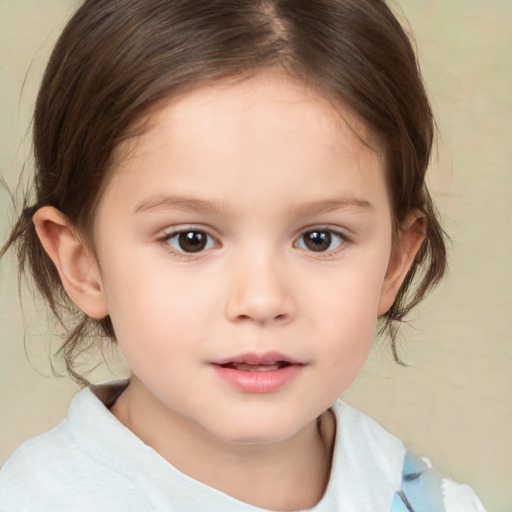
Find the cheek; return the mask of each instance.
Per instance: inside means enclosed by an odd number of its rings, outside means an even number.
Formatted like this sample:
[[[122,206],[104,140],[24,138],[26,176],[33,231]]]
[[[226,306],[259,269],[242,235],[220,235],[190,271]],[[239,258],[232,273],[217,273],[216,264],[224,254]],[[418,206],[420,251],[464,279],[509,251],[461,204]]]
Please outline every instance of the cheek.
[[[355,308],[348,306],[342,311],[332,311],[332,320],[325,327],[329,342],[325,347],[323,355],[324,367],[322,372],[331,384],[335,397],[341,396],[355,381],[366,363],[374,341],[376,325],[376,317],[374,313],[374,308]]]
[[[331,310],[329,318],[325,324],[326,331],[330,344],[328,348],[331,356],[331,361],[333,365],[338,366],[359,368],[365,362],[374,340],[377,318],[374,307],[368,307],[368,304],[361,304],[357,308],[353,300],[349,300],[343,304],[336,310]]]
[[[158,270],[153,267],[138,264],[137,258],[124,258],[116,264],[116,262],[104,262],[103,285],[109,312],[121,350],[128,360],[131,352],[142,346],[146,352],[153,350],[165,333],[169,334],[169,326],[163,324],[164,320],[169,320],[170,305],[169,298],[165,296],[165,283],[157,279]]]
[[[109,311],[121,351],[132,369],[145,364],[164,369],[178,359],[186,360],[205,337],[218,303],[218,294],[187,276],[186,272],[180,271],[170,274],[168,268],[159,264],[156,259],[143,266],[137,263],[138,257],[130,261],[124,260],[117,265],[110,265],[106,270],[104,283]]]
[[[324,292],[318,292],[313,295],[309,294],[309,306],[316,311],[316,328],[320,334],[319,338],[326,340],[325,350],[330,352],[332,356],[331,362],[332,366],[359,366],[363,364],[372,345],[375,334],[380,293],[385,272],[385,266],[377,264],[371,265],[354,265],[338,275],[325,282],[326,286]]]
[[[356,329],[358,325],[362,326],[377,319],[378,304],[387,268],[387,258],[374,258],[356,254],[350,261],[336,269],[330,271],[322,276],[320,281],[323,286],[316,287],[307,293],[303,289],[302,294],[306,297],[311,296],[312,290],[315,298],[310,302],[317,304],[319,312],[324,311],[323,316],[334,322],[338,322],[346,328],[352,326]]]

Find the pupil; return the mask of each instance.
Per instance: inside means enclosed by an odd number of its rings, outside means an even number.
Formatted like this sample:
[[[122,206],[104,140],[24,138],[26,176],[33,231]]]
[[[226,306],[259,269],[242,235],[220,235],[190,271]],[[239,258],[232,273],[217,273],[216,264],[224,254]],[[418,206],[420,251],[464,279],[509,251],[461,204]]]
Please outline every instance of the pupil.
[[[207,238],[205,234],[200,232],[190,231],[192,232],[181,233],[179,236],[179,244],[182,250],[186,252],[198,252],[204,249],[207,242]]]
[[[331,244],[331,235],[329,232],[325,232],[313,231],[305,235],[305,245],[311,250],[317,252],[321,252],[327,250]]]

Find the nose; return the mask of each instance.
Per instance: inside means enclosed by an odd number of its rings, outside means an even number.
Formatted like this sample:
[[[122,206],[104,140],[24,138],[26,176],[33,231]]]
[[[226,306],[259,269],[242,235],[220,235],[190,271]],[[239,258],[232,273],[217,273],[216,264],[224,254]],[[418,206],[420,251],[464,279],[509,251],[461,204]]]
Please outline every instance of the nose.
[[[292,319],[295,313],[295,303],[292,297],[291,288],[288,275],[285,271],[285,266],[279,263],[276,257],[271,255],[253,254],[250,259],[242,259],[240,263],[230,269],[231,279],[231,287],[226,306],[226,315],[231,322],[252,322],[259,325],[272,324],[286,324]]]

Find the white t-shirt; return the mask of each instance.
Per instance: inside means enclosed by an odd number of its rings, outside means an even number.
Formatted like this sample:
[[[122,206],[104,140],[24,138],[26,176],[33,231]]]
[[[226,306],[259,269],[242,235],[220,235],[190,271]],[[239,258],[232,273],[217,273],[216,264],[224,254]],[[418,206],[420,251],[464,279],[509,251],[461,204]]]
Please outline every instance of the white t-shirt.
[[[110,412],[107,406],[111,405],[122,388],[117,383],[100,389],[101,400],[88,388],[81,391],[72,400],[67,418],[53,429],[24,443],[8,460],[0,471],[0,512],[88,512],[92,511],[125,512],[160,511],[171,512],[263,512],[263,509],[242,502],[224,493],[199,482],[181,473],[120,423]],[[402,443],[371,419],[338,400],[332,408],[337,422],[335,448],[329,484],[321,501],[310,510],[314,512],[398,512],[408,509],[396,495],[402,484],[402,468],[406,451]],[[469,487],[443,479],[441,489],[444,512],[485,512],[477,497]]]

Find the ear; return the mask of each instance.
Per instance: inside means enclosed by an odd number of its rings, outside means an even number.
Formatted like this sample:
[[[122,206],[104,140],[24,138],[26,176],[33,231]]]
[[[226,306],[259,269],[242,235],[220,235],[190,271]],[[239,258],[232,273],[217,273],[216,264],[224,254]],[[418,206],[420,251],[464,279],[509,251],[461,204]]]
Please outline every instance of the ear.
[[[409,214],[402,226],[398,236],[399,237],[393,249],[379,299],[378,316],[385,314],[391,307],[397,295],[402,284],[405,279],[424,240],[425,236],[426,220],[424,215],[420,211],[416,210]]]
[[[108,315],[108,311],[104,294],[99,268],[96,259],[92,253],[79,238],[65,215],[55,208],[47,206],[38,209],[33,218],[37,234],[44,249],[55,265],[65,290],[70,298],[84,313],[93,318],[103,318]]]

